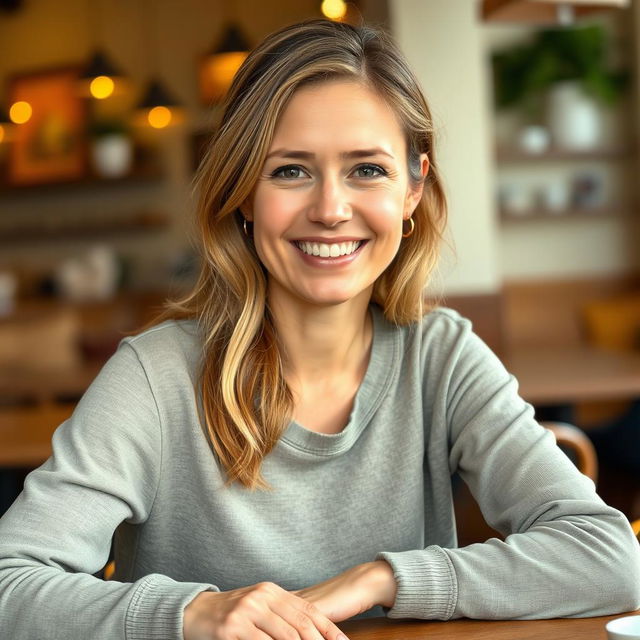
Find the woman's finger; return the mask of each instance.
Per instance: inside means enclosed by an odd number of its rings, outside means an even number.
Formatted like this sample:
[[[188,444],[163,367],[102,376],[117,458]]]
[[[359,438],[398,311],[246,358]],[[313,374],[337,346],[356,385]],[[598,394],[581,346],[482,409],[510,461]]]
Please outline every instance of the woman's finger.
[[[270,610],[269,614],[262,616],[257,620],[253,620],[252,623],[259,631],[264,632],[271,640],[323,640],[320,633],[313,637],[306,636],[280,615]]]
[[[294,600],[280,601],[275,601],[271,603],[273,611],[295,628],[303,640],[347,640],[342,631],[328,618],[323,614],[311,603],[289,592],[289,596]]]

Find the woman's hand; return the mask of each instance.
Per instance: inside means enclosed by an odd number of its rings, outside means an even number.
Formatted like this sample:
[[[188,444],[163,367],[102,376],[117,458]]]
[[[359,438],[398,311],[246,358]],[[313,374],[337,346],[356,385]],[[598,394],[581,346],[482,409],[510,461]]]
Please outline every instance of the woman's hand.
[[[267,582],[243,588],[224,592],[202,592],[184,609],[183,635],[186,640],[347,640],[338,627],[322,613],[310,602],[272,583]]]
[[[381,560],[356,566],[335,577],[313,586],[294,592],[312,604],[333,622],[338,622],[364,612],[376,605],[392,607],[395,601],[397,586],[391,566],[385,560]]]

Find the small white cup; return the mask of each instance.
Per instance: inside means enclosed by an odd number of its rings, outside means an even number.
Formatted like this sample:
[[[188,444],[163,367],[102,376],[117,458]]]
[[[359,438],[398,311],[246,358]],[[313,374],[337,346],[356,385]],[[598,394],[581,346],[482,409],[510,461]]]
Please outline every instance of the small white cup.
[[[522,152],[530,154],[542,154],[550,147],[550,135],[548,130],[544,126],[530,125],[525,127],[519,132],[518,139],[518,147]]]
[[[549,212],[559,214],[566,212],[569,207],[571,198],[571,190],[569,185],[564,181],[553,181],[543,185],[540,190],[540,197],[544,208]]]
[[[640,640],[640,615],[629,616],[616,619],[606,624],[607,635],[609,640]]]

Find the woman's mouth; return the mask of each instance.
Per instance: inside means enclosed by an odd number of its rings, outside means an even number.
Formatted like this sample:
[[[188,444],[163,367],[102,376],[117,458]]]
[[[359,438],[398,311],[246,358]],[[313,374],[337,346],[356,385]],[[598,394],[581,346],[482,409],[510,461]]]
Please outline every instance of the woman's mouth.
[[[307,255],[325,258],[337,258],[350,255],[356,252],[366,241],[361,240],[357,241],[353,241],[337,243],[327,243],[303,241],[294,241],[293,244],[302,252]]]

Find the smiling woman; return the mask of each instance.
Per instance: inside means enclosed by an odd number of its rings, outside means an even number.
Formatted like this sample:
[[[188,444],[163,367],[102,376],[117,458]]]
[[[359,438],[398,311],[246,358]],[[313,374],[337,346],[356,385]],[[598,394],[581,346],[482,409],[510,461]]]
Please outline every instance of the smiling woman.
[[[22,494],[0,522],[0,635],[23,638],[99,639],[244,640],[345,640],[336,623],[358,615],[435,619],[463,617],[495,619],[603,615],[640,606],[640,551],[625,516],[601,502],[591,481],[576,470],[517,393],[517,384],[463,318],[448,309],[425,309],[422,291],[435,264],[446,213],[429,110],[413,74],[389,36],[373,29],[315,20],[272,34],[248,56],[231,86],[220,128],[199,171],[197,216],[202,254],[201,276],[192,294],[172,304],[154,327],[124,341],[70,417],[54,435],[54,456],[28,477]],[[468,484],[489,523],[506,537],[458,549],[450,477],[456,470]],[[104,583],[92,575],[105,564],[115,530],[116,579]]]
[[[422,196],[423,182],[411,183],[407,162],[407,143],[402,127],[387,104],[374,90],[357,81],[334,80],[303,87],[296,92],[279,118],[265,165],[250,197],[239,207],[246,219],[253,222],[253,240],[258,255],[269,274],[268,294],[271,308],[279,310],[274,316],[292,317],[311,305],[327,306],[348,303],[353,317],[346,320],[346,326],[354,326],[354,319],[364,317],[376,281],[388,267],[398,252],[401,243],[403,221],[410,218]],[[421,153],[421,176],[426,176],[429,164],[427,153]]]

